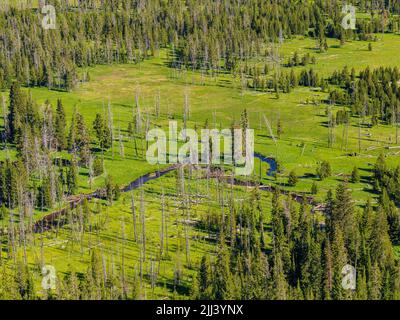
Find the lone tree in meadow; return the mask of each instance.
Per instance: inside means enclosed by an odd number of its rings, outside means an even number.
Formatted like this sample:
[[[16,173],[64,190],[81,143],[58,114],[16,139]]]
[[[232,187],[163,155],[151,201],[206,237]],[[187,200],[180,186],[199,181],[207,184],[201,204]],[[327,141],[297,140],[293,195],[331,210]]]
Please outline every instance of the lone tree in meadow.
[[[93,128],[95,132],[99,145],[101,149],[108,149],[110,148],[112,144],[111,137],[111,132],[109,127],[106,121],[101,114],[98,113],[93,123]]]
[[[283,129],[281,120],[279,117],[277,124],[277,135],[278,139],[280,139],[282,134],[283,134]]]
[[[60,151],[66,148],[67,144],[66,137],[66,117],[65,110],[62,103],[61,99],[57,99],[57,105],[55,119],[54,128],[55,126],[55,138],[57,143],[57,147]]]
[[[318,186],[316,182],[314,181],[311,187],[311,193],[312,195],[316,195],[318,192]]]
[[[321,180],[323,180],[327,178],[332,175],[332,171],[330,163],[327,161],[322,161],[319,165],[317,169],[316,173]]]
[[[297,182],[298,182],[298,178],[295,171],[293,170],[292,170],[289,175],[288,178],[288,185],[292,187],[296,186]]]
[[[360,182],[360,177],[359,172],[357,167],[354,167],[352,172],[351,175],[351,181],[352,183],[356,183]]]

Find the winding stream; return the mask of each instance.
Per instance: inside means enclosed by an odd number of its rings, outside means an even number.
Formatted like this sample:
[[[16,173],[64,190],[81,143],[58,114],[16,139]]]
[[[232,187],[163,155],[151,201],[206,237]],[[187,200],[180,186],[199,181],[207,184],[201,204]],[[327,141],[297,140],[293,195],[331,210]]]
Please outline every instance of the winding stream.
[[[267,173],[268,176],[272,177],[276,173],[278,166],[277,162],[274,158],[268,157],[266,157],[258,153],[254,153],[254,157],[259,159],[263,162],[268,164],[269,165],[269,169]]]
[[[93,193],[69,197],[67,200],[68,205],[60,210],[51,213],[45,216],[35,223],[33,228],[35,233],[39,233],[50,229],[56,226],[61,226],[65,224],[67,220],[65,217],[68,213],[68,209],[74,209],[85,199],[90,200],[94,198],[103,199],[106,197],[106,193],[105,189],[100,189],[93,192]],[[149,181],[157,179],[179,168],[179,165],[173,165],[168,168],[151,173],[146,174],[133,181],[128,185],[121,189],[121,192],[125,193],[139,188]],[[311,205],[316,205],[314,198],[306,195],[306,193],[296,194],[291,193],[285,190],[280,190],[281,194],[287,195],[291,194],[292,199],[300,203],[306,202]],[[275,159],[270,157],[266,157],[256,152],[254,156],[270,166],[267,175],[273,177],[277,170],[277,163]],[[245,182],[237,179],[233,179],[233,184],[239,186],[255,187],[258,186],[260,191],[273,192],[277,189],[272,186],[266,186],[262,185],[260,186],[254,182]]]

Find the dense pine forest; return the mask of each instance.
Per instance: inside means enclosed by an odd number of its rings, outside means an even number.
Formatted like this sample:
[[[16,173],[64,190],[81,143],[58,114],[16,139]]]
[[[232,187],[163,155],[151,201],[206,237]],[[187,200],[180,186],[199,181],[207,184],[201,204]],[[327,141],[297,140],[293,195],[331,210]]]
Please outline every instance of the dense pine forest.
[[[71,0],[27,1],[11,0],[0,3],[0,299],[115,300],[119,299],[272,300],[400,300],[400,181],[399,142],[400,96],[400,2],[387,0],[352,0],[357,11],[355,29],[344,28],[342,22],[346,17],[342,1],[210,0]],[[151,129],[168,129],[172,120],[182,129],[255,129],[255,165],[251,176],[235,176],[233,165],[150,164],[146,159]],[[55,6],[56,29],[42,28],[44,4]],[[354,288],[346,287],[344,266],[355,268]]]

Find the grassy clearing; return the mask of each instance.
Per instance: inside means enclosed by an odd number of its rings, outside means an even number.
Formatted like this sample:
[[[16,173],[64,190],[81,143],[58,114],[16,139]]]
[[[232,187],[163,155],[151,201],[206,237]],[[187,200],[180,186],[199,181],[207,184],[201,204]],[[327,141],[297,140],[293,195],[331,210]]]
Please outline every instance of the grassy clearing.
[[[152,291],[150,279],[146,275],[140,283],[140,297],[150,299],[183,298],[190,293],[191,283],[203,254],[215,252],[216,234],[206,234],[194,224],[210,213],[220,213],[219,194],[216,180],[211,180],[208,186],[206,180],[190,179],[186,181],[186,191],[191,200],[189,206],[190,217],[188,222],[180,201],[177,179],[175,173],[171,173],[158,180],[150,182],[143,187],[143,191],[146,237],[146,259],[141,266],[147,275],[152,264],[160,254],[160,235],[162,223],[162,215],[161,196],[165,194],[165,219],[168,232],[168,236],[164,243],[164,254],[159,265],[154,266],[160,270],[156,288]],[[75,226],[68,225],[60,229],[59,232],[53,231],[35,235],[35,245],[28,249],[29,264],[33,267],[38,267],[42,258],[45,263],[55,266],[58,277],[62,278],[69,272],[86,273],[90,259],[90,251],[96,249],[107,257],[106,265],[115,269],[115,274],[119,274],[124,262],[127,280],[140,279],[141,226],[138,222],[138,241],[134,241],[134,233],[131,209],[131,196],[135,199],[136,213],[139,217],[140,208],[141,190],[136,190],[132,193],[125,194],[110,207],[100,200],[90,203],[91,215],[82,239],[75,236],[74,230]],[[234,187],[232,191],[236,201],[235,205],[247,202],[252,193],[243,188]],[[270,197],[268,193],[261,193],[261,202],[265,211],[267,228],[270,220]],[[185,226],[188,226],[190,261],[186,260]],[[179,283],[174,282],[174,274],[178,270],[181,275]],[[227,200],[223,210],[229,211]],[[228,199],[229,195],[225,193],[224,197]],[[266,242],[271,242],[267,235]],[[38,286],[40,280],[36,279]]]
[[[367,179],[371,174],[371,169],[377,155],[383,151],[388,155],[388,162],[393,165],[399,164],[396,150],[387,150],[386,146],[393,146],[395,128],[381,125],[370,129],[362,129],[362,153],[354,157],[348,154],[358,151],[358,119],[353,119],[349,129],[347,151],[343,146],[343,126],[335,127],[335,141],[332,148],[328,148],[328,131],[325,112],[327,106],[322,102],[328,94],[304,88],[298,88],[289,94],[281,94],[279,99],[273,94],[241,90],[239,80],[225,74],[215,78],[205,77],[204,84],[201,74],[188,71],[177,72],[166,67],[166,51],[161,51],[159,57],[145,61],[138,65],[114,65],[89,68],[91,80],[72,92],[60,92],[39,88],[29,89],[33,97],[40,105],[48,99],[54,107],[58,98],[62,99],[69,120],[75,107],[82,113],[88,125],[92,123],[97,113],[103,113],[109,101],[112,105],[115,130],[124,134],[125,158],[118,154],[118,143],[104,155],[106,170],[122,187],[141,175],[158,169],[134,154],[133,141],[126,138],[128,124],[133,120],[132,111],[137,93],[143,113],[148,113],[153,124],[166,128],[169,120],[174,119],[181,123],[185,92],[189,93],[191,109],[190,125],[202,126],[207,120],[218,127],[229,127],[232,122],[239,120],[243,108],[248,110],[251,127],[256,130],[256,151],[265,155],[276,157],[281,164],[282,173],[275,178],[266,176],[267,166],[256,159],[254,175],[261,175],[263,184],[276,184],[295,192],[309,192],[313,182],[317,181],[319,189],[317,200],[322,200],[328,189],[332,189],[350,173],[354,166],[358,166],[362,178],[359,184],[350,184],[356,203],[362,205],[369,197],[374,197]],[[45,262],[55,266],[61,275],[72,268],[79,272],[85,272],[89,259],[90,248],[98,247],[101,251],[121,257],[123,251],[127,262],[129,277],[133,278],[138,269],[140,246],[134,242],[130,211],[130,195],[126,194],[109,208],[101,202],[91,202],[92,216],[90,222],[102,224],[101,232],[87,230],[81,247],[73,237],[69,227],[62,228],[57,236],[52,231],[36,237],[36,243],[43,241],[43,252],[38,245],[29,249],[29,262],[36,266],[42,253]],[[191,266],[187,263],[182,242],[183,224],[178,202],[175,177],[171,174],[144,186],[144,191],[149,263],[159,250],[159,235],[161,223],[160,197],[164,189],[169,208],[170,256],[162,260],[160,277],[154,293],[150,288],[148,279],[144,280],[141,295],[148,298],[170,298],[187,296],[192,277],[203,254],[215,250],[213,241],[198,240],[208,236],[195,227],[190,227]],[[349,42],[340,48],[335,40],[329,40],[330,50],[326,53],[316,53],[314,40],[297,38],[284,43],[281,50],[286,59],[296,51],[302,54],[309,52],[316,56],[317,64],[312,68],[325,76],[348,65],[359,71],[368,66],[372,67],[400,65],[400,58],[397,53],[400,42],[400,37],[396,35],[379,35],[380,41],[373,43],[373,52],[367,52],[368,42]],[[198,182],[194,188],[205,197],[190,209],[195,221],[211,210],[220,210],[215,189],[211,192],[206,190],[204,184]],[[333,177],[320,181],[314,176],[318,162],[328,159],[333,169]],[[262,114],[268,118],[275,132],[278,119],[282,121],[283,133],[276,147],[263,120]],[[80,169],[80,192],[90,192],[86,169]],[[286,187],[287,175],[294,168],[300,180],[296,187]],[[174,295],[174,271],[178,268],[182,268],[184,276]],[[244,188],[235,188],[236,198],[246,200],[250,192]],[[154,100],[159,91],[161,117],[154,116]],[[268,194],[263,194],[262,200],[266,213],[270,212],[270,200]],[[93,189],[104,186],[105,174],[95,180]],[[134,191],[135,200],[140,198],[140,191]],[[0,152],[1,159],[6,158],[6,152]],[[98,204],[102,209],[102,213],[97,212]],[[13,150],[8,153],[13,157]]]
[[[115,130],[125,135],[129,122],[133,121],[132,110],[135,103],[135,95],[139,96],[140,105],[143,113],[149,113],[153,125],[167,126],[168,120],[175,119],[181,123],[185,92],[189,94],[191,109],[191,126],[202,126],[207,119],[212,124],[216,122],[217,127],[228,127],[231,123],[240,119],[240,113],[246,108],[249,114],[250,126],[256,130],[256,151],[271,156],[277,156],[283,167],[285,176],[292,169],[296,169],[297,173],[303,177],[315,172],[317,162],[326,159],[331,162],[336,178],[329,179],[321,185],[321,191],[333,187],[343,174],[349,174],[355,164],[367,175],[375,156],[383,151],[389,154],[389,162],[396,162],[395,151],[387,152],[384,147],[392,146],[395,139],[395,128],[383,125],[369,129],[362,129],[362,155],[348,158],[347,153],[358,152],[358,119],[352,119],[352,123],[349,127],[347,152],[344,147],[343,136],[344,126],[335,127],[335,140],[333,148],[328,148],[328,131],[325,112],[327,106],[322,102],[328,94],[306,88],[298,88],[289,94],[281,94],[279,100],[272,94],[249,91],[242,92],[238,79],[234,79],[231,75],[221,75],[216,78],[203,77],[198,73],[172,70],[166,66],[166,51],[161,51],[159,57],[145,61],[138,65],[121,65],[99,66],[89,69],[92,82],[83,84],[72,93],[52,91],[42,88],[35,88],[30,90],[34,99],[40,103],[48,100],[55,106],[57,98],[61,98],[67,110],[67,116],[70,120],[75,107],[84,115],[86,122],[90,127],[96,113],[103,113],[109,101],[112,105]],[[329,41],[330,48],[327,53],[316,53],[314,40],[298,38],[284,42],[281,50],[286,60],[296,50],[301,54],[309,52],[316,56],[317,63],[313,68],[325,77],[347,65],[354,67],[358,71],[366,67],[392,66],[400,63],[396,51],[400,43],[400,38],[396,35],[379,35],[380,40],[374,44],[373,52],[366,52],[367,42],[350,42],[341,47],[337,47],[337,40]],[[114,157],[111,151],[105,154],[106,170],[122,185],[153,169],[134,154],[133,142],[124,138],[125,159],[118,156],[118,143],[114,143]],[[282,121],[283,133],[276,149],[261,115],[266,115],[275,132],[278,119]],[[363,189],[368,189],[366,183],[354,186],[357,197],[363,200],[371,195]],[[302,179],[296,190],[308,191],[313,179]],[[160,93],[160,119],[154,116],[154,100]],[[85,193],[88,189],[88,182],[83,169],[81,177],[81,190]],[[104,178],[98,178],[94,187],[102,186]],[[376,148],[370,152],[368,148]]]

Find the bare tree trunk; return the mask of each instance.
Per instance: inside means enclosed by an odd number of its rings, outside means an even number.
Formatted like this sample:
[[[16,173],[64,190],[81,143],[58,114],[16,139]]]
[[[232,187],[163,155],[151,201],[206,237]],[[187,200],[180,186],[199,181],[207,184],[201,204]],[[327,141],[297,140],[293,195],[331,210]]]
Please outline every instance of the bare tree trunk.
[[[112,106],[110,101],[109,99],[108,106],[108,123],[110,134],[111,143],[112,157],[114,157],[114,130],[113,119]]]
[[[164,190],[162,193],[162,200],[161,198],[162,206],[162,215],[161,224],[160,241],[160,259],[162,258],[164,251],[164,239],[165,221],[165,207]]]
[[[121,134],[120,127],[119,129],[119,152],[121,157],[124,158],[125,156],[125,150],[123,142],[123,136]]]
[[[361,115],[359,116],[358,131],[358,149],[360,155],[361,152]]]
[[[143,261],[146,261],[146,235],[145,216],[144,201],[144,197],[143,190],[141,190],[140,209],[141,218],[142,230],[142,252],[143,250],[142,257]]]
[[[121,224],[121,282],[122,292],[125,299],[127,298],[127,287],[125,275],[125,241],[126,243],[125,236],[125,222],[123,217]]]
[[[90,154],[89,159],[88,168],[89,166],[89,186],[92,191],[93,188],[94,173],[93,164],[93,158],[92,154]]]
[[[131,209],[133,220],[133,225],[134,237],[134,241],[137,242],[137,226],[136,213],[135,209],[134,196],[132,191],[131,198]]]
[[[160,89],[158,89],[157,94],[155,97],[155,115],[157,119],[159,118],[160,114],[160,99],[161,101],[160,94]]]
[[[8,134],[9,136],[8,116],[8,113],[6,105],[6,99],[3,93],[2,95],[2,111],[4,122],[5,133],[4,140],[5,140],[5,144],[7,144]]]

